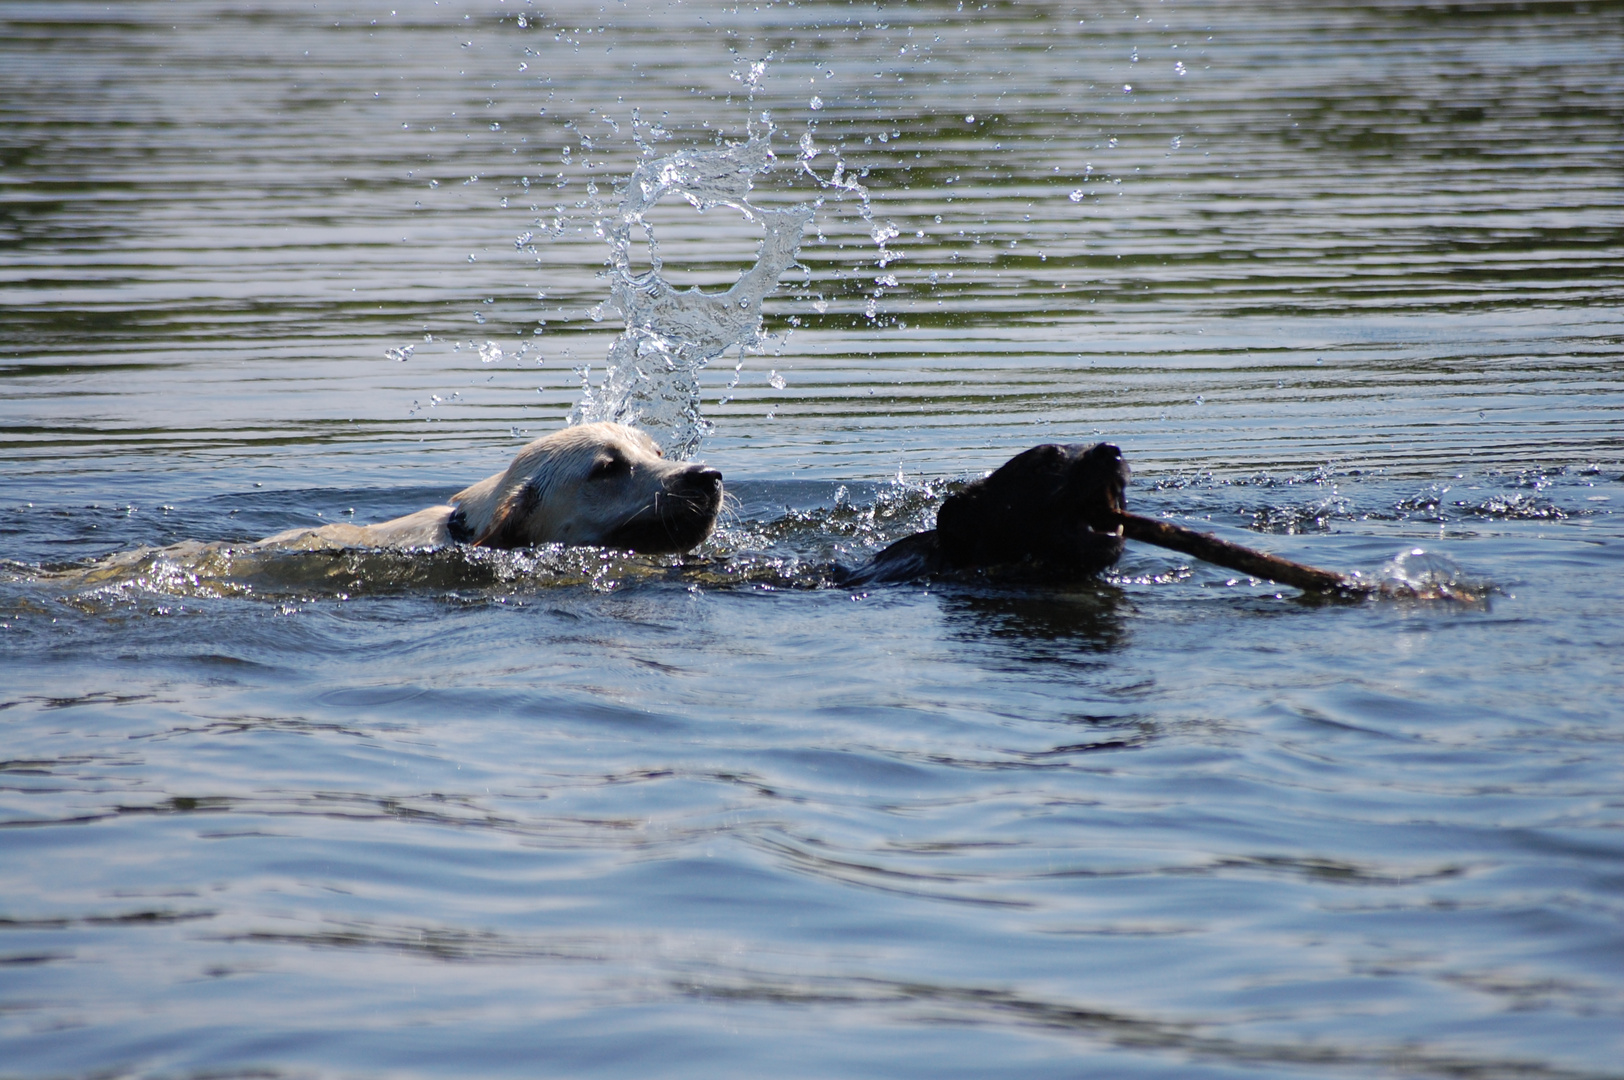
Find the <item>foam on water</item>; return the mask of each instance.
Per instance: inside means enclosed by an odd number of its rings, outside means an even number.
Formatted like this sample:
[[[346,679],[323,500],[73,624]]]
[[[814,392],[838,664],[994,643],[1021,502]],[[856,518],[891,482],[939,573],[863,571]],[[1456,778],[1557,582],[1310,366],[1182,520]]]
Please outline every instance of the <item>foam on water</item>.
[[[683,150],[639,164],[629,179],[619,210],[602,223],[610,249],[610,298],[625,318],[625,330],[610,349],[605,376],[597,386],[586,385],[569,422],[615,421],[637,425],[651,434],[672,459],[692,458],[711,426],[700,414],[699,373],[710,360],[734,348],[742,355],[763,345],[761,303],[776,286],[780,275],[795,264],[804,230],[814,215],[811,205],[796,204],[777,210],[752,205],[749,198],[757,178],[772,170],[775,158],[767,138],[754,135],[745,142],[713,148]],[[662,278],[658,247],[645,216],[668,195],[682,198],[701,213],[728,206],[765,230],[757,259],[725,293],[707,293],[698,288],[678,289]],[[649,237],[650,271],[638,274],[632,270],[631,253],[634,229],[643,228]]]
[[[41,572],[18,566],[14,572],[21,581],[32,577],[63,590],[61,601],[84,612],[109,612],[171,599],[200,601],[225,599],[302,602],[400,595],[439,595],[450,601],[478,602],[496,597],[524,596],[545,590],[583,588],[606,593],[630,584],[680,574],[696,560],[681,556],[649,556],[609,549],[543,545],[516,551],[453,545],[432,549],[349,548],[322,544],[269,548],[189,541],[160,548],[143,547],[82,566],[54,568]]]

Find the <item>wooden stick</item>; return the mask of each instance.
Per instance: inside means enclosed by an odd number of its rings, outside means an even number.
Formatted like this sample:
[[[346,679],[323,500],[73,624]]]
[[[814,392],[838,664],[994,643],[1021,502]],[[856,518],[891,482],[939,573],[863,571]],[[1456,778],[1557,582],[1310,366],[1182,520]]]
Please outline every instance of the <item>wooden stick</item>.
[[[1256,577],[1295,587],[1308,592],[1346,594],[1363,594],[1372,591],[1372,586],[1341,574],[1312,567],[1258,551],[1223,540],[1214,535],[1125,512],[1116,512],[1112,520],[1122,528],[1124,537],[1179,551],[1203,560]]]

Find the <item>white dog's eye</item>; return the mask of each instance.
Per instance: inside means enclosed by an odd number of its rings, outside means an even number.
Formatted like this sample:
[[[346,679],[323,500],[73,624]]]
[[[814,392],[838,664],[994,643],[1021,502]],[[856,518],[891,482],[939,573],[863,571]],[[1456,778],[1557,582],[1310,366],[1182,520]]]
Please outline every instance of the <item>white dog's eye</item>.
[[[597,457],[588,473],[588,481],[596,480],[625,475],[631,468],[630,462],[622,457],[611,455]]]

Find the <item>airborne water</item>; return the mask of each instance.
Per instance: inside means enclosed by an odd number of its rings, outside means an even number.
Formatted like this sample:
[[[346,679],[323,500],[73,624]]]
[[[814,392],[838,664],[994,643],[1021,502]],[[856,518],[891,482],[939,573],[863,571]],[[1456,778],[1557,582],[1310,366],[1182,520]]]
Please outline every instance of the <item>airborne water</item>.
[[[1620,906],[1624,499],[1624,185],[1616,166],[1624,49],[1608,5],[1264,6],[614,5],[575,17],[520,3],[260,8],[138,1],[117,6],[13,3],[0,12],[0,1073],[0,1077],[997,1076],[1603,1077],[1624,1075],[1624,906]],[[1117,442],[1135,469],[1130,506],[1305,562],[1426,590],[1481,585],[1481,601],[1322,602],[1136,545],[1105,580],[1058,589],[942,583],[841,591],[825,573],[929,522],[945,491],[1037,441]],[[715,538],[682,559],[571,550],[234,554],[228,545],[298,525],[377,520],[431,504],[497,468],[576,414],[631,416],[725,473],[732,501]]]
[[[610,350],[604,382],[584,388],[582,399],[571,413],[572,422],[611,421],[634,424],[648,431],[674,459],[691,458],[711,425],[702,417],[698,373],[708,362],[730,349],[738,349],[741,367],[747,350],[761,347],[762,302],[793,264],[813,208],[799,204],[771,211],[755,207],[747,200],[756,176],[771,171],[774,157],[766,137],[752,137],[746,142],[710,149],[689,149],[639,164],[626,184],[627,195],[606,229],[610,247],[611,300],[625,316],[626,328]],[[726,205],[765,230],[758,258],[728,290],[711,294],[696,287],[678,291],[662,278],[658,246],[646,216],[663,197],[681,197],[701,213]],[[650,271],[633,273],[630,251],[634,226],[648,231]]]
[[[766,132],[710,148],[688,148],[650,159],[652,148],[638,141],[644,156],[625,183],[623,199],[615,212],[593,221],[593,232],[607,239],[611,301],[627,325],[608,353],[602,382],[593,387],[588,380],[590,365],[582,367],[582,396],[568,416],[571,423],[609,421],[633,424],[649,432],[672,458],[690,459],[715,426],[702,415],[703,398],[698,375],[711,360],[736,349],[735,377],[726,388],[731,393],[748,356],[774,346],[763,332],[764,301],[793,268],[812,280],[812,270],[796,262],[805,229],[828,199],[817,193],[814,200],[768,209],[750,203],[753,186],[779,163],[770,143],[771,125]],[[665,279],[651,212],[666,198],[683,200],[701,214],[726,206],[763,231],[755,259],[726,290],[678,289]],[[821,152],[809,127],[800,138],[798,172],[835,199],[856,198],[861,218],[873,224],[867,189],[846,173],[845,161],[836,160],[827,179],[811,166]],[[873,227],[877,266],[883,269],[894,256],[885,243],[897,235],[894,227]],[[648,271],[634,269],[634,232],[646,235]],[[782,390],[787,381],[774,370],[768,384]],[[752,66],[752,88],[764,73],[764,62]]]

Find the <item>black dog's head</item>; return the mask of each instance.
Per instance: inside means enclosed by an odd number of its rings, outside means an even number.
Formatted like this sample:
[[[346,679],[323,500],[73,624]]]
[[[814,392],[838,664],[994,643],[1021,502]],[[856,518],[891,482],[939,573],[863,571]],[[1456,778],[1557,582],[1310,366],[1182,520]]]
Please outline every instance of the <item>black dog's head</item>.
[[[1124,490],[1130,473],[1117,446],[1102,443],[1094,446],[1045,444],[1029,449],[943,502],[938,514],[937,533],[941,553],[952,567],[963,568],[1036,562],[1051,570],[1090,574],[1106,569],[1121,556],[1122,538],[1110,515],[1125,508]]]

